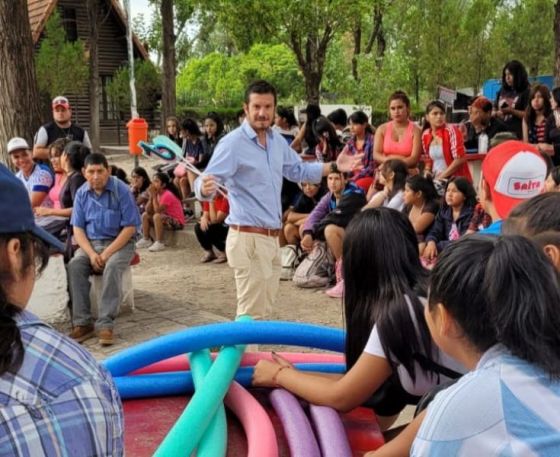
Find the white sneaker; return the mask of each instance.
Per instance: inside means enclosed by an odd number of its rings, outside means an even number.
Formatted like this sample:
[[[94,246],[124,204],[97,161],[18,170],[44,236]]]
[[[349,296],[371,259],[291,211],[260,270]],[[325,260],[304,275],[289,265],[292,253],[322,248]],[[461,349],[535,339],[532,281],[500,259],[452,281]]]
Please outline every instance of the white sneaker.
[[[158,241],[156,241],[147,249],[151,252],[157,252],[165,250],[165,246],[162,242]]]
[[[139,249],[147,248],[151,246],[152,245],[152,241],[149,239],[144,238],[136,242],[136,248]]]

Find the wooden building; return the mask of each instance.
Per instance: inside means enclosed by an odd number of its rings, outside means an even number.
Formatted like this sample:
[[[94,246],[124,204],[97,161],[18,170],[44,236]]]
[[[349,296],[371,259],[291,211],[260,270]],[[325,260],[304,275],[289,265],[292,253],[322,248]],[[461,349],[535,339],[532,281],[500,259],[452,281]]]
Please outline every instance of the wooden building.
[[[103,19],[100,24],[98,45],[99,53],[99,74],[101,91],[100,98],[100,136],[101,144],[127,144],[126,123],[130,118],[130,112],[122,113],[116,112],[106,92],[106,87],[116,70],[124,63],[128,62],[128,53],[126,35],[126,16],[117,0],[99,0],[101,15]],[[34,44],[38,48],[47,21],[56,8],[59,12],[67,37],[71,41],[82,39],[87,49],[88,43],[88,18],[85,0],[28,0],[29,17]],[[55,94],[68,96],[72,106],[74,122],[87,129],[90,123],[90,114],[88,86],[82,94]],[[133,35],[134,51],[135,59],[143,59],[148,60],[148,53],[137,38]],[[146,118],[151,128],[153,128],[155,115],[153,109],[149,112],[141,112],[141,116]],[[49,100],[45,100],[45,106],[43,110],[46,122],[51,118]],[[119,120],[123,113],[125,118]]]

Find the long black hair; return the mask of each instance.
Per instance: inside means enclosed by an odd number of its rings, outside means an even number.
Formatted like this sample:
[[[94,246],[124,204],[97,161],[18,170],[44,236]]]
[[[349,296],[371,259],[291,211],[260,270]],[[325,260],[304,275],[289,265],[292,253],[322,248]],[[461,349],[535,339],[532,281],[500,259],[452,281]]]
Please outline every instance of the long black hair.
[[[558,274],[544,253],[532,241],[520,236],[489,237],[482,235],[473,235],[459,240],[451,245],[442,253],[432,273],[429,304],[431,308],[439,302],[447,309],[458,323],[473,346],[482,352],[497,343],[501,343],[514,355],[540,367],[553,378],[560,378],[560,332],[560,314],[558,308],[560,293]]]
[[[343,145],[339,138],[333,125],[326,117],[321,116],[315,120],[313,124],[313,131],[318,142],[322,138],[326,140],[329,149],[332,156],[328,160],[335,160],[341,150]]]
[[[399,191],[404,190],[405,185],[408,174],[408,168],[402,160],[398,159],[390,159],[385,162],[382,166],[381,172],[386,179],[391,172],[394,173],[393,180],[393,186],[391,191],[388,196],[389,200],[395,196]]]
[[[453,183],[460,192],[464,195],[465,199],[463,206],[467,206],[474,207],[477,203],[477,195],[472,183],[465,178],[461,176],[456,176],[449,179],[446,186],[446,192],[450,184]],[[444,198],[443,200],[443,206],[448,206]]]
[[[503,224],[502,230],[505,235],[522,235],[531,238],[543,232],[552,231],[560,232],[560,196],[560,192],[546,192],[533,197],[525,201],[513,208],[508,217]]]
[[[139,190],[140,194],[141,193],[147,190],[151,183],[150,179],[147,172],[143,167],[139,166],[132,170],[131,174],[136,175],[142,178],[142,184]]]
[[[8,263],[5,258],[6,254],[6,244],[12,239],[16,239],[20,242],[22,257],[21,271],[25,272],[30,268],[37,266],[40,272],[45,268],[48,262],[48,248],[44,243],[30,233],[0,234],[0,354],[0,376],[7,372],[16,373],[22,364],[24,352],[23,345],[19,329],[16,324],[15,318],[21,309],[14,304],[10,303],[7,296],[7,288],[14,280],[13,272],[7,268]]]
[[[516,60],[512,60],[505,65],[502,71],[502,88],[507,89],[514,90],[518,93],[525,91],[529,87],[529,83],[527,71],[522,63]],[[508,86],[506,82],[505,73],[507,69],[513,77],[513,87]]]
[[[441,199],[433,183],[433,179],[430,177],[425,177],[419,174],[408,177],[406,180],[406,183],[413,192],[421,192],[424,200],[424,204],[435,202],[439,203]]]
[[[347,228],[343,245],[343,267],[345,283],[344,305],[345,323],[347,332],[345,353],[348,368],[354,365],[364,348],[374,325],[377,326],[384,353],[393,355],[405,368],[413,380],[416,379],[414,355],[419,352],[431,357],[432,344],[419,296],[426,296],[425,290],[427,273],[420,264],[416,234],[407,217],[398,211],[387,208],[377,208],[364,211],[355,216]],[[410,309],[411,307],[418,325],[417,333]],[[389,364],[394,365],[389,356]],[[411,301],[408,305],[406,297]]]
[[[532,100],[538,92],[543,98],[543,115],[545,120],[551,115],[552,111],[550,100],[550,92],[547,86],[539,84],[532,87],[529,97],[529,102],[526,109],[525,114],[525,120],[528,126],[531,127],[535,125],[536,117],[536,112],[531,103]]]
[[[424,131],[431,128],[431,124],[429,122],[427,118],[428,114],[435,108],[438,108],[443,111],[444,115],[446,114],[446,108],[444,104],[444,103],[439,100],[433,100],[426,105],[425,116],[424,122],[422,127],[422,131]]]
[[[89,147],[85,146],[82,142],[76,141],[70,141],[64,148],[64,153],[67,157],[68,163],[72,171],[79,172],[81,173],[82,169],[84,166],[86,157],[90,155],[91,151]]]
[[[218,113],[212,111],[207,113],[207,114],[204,119],[209,119],[215,122],[217,126],[215,137],[211,140],[205,132],[205,137],[207,141],[214,143],[217,143],[223,134],[224,132],[224,124],[222,119],[219,115]]]
[[[156,178],[160,180],[164,189],[168,190],[174,195],[181,201],[182,199],[180,192],[173,182],[172,181],[167,173],[162,172],[158,172],[154,174],[154,178]]]

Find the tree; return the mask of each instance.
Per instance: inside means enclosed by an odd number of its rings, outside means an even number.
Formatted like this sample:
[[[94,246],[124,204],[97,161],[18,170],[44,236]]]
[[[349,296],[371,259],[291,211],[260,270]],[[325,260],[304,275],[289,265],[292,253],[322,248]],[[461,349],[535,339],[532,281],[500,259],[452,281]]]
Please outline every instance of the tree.
[[[555,80],[555,85],[556,87],[560,86],[560,0],[557,0],[555,7],[554,37],[555,45],[555,66],[554,70]]]
[[[89,92],[90,120],[89,133],[92,145],[94,150],[99,150],[100,142],[99,98],[100,89],[99,78],[99,59],[98,44],[100,21],[99,0],[88,0],[86,5],[88,14],[89,34],[88,40],[89,50]]]
[[[233,0],[225,0],[204,8],[213,8],[217,19],[233,38],[239,50],[247,50],[252,44],[283,42],[292,50],[304,78],[306,98],[309,103],[319,103],[321,84],[328,50],[334,39],[338,34],[351,28],[354,23],[354,19],[361,11],[359,2],[350,2],[339,0],[326,0],[287,2],[279,0],[270,0],[263,2],[256,0],[245,0],[240,8],[240,2]]]
[[[150,61],[140,60],[135,60],[134,67],[137,96],[137,108],[139,112],[147,110],[151,108],[156,104],[161,92],[161,76],[157,68]],[[130,113],[130,108],[131,98],[129,76],[129,66],[127,62],[115,72],[113,77],[107,86],[107,92],[112,103],[114,103],[121,119],[126,117],[126,113]]]
[[[33,57],[33,44],[26,0],[14,0],[13,2],[0,2],[0,28],[2,32],[0,36],[0,88],[0,131],[0,161],[10,166],[7,154],[6,145],[10,138],[16,136],[22,136],[30,142],[40,123],[39,99]]]
[[[176,85],[175,81],[176,77],[175,44],[174,18],[173,5],[173,0],[161,0],[160,10],[161,14],[162,31],[163,39],[162,44],[163,66],[162,89],[162,118],[161,127],[163,131],[165,128],[164,120],[171,115],[175,115],[176,105]]]
[[[88,77],[88,62],[83,41],[79,39],[73,43],[67,40],[65,30],[62,25],[59,13],[55,10],[48,20],[44,32],[44,37],[35,56],[36,73],[40,91],[51,98],[61,94],[79,93],[85,85]]]

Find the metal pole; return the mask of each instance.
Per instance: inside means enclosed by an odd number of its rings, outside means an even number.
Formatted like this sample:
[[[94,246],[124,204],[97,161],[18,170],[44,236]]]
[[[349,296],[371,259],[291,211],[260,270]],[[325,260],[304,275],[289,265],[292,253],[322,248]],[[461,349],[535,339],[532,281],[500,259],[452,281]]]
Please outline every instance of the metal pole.
[[[132,33],[132,20],[129,0],[124,0],[124,4],[126,12],[127,22],[127,42],[128,48],[129,70],[129,77],[131,96],[131,116],[133,119],[139,117],[137,109],[137,104],[134,69],[134,55]],[[136,168],[139,164],[139,160],[137,155],[134,155],[134,165]]]

